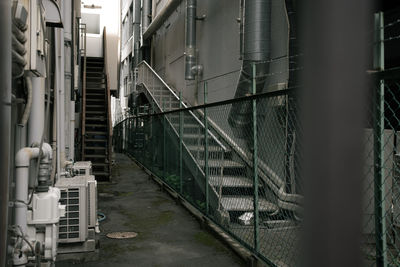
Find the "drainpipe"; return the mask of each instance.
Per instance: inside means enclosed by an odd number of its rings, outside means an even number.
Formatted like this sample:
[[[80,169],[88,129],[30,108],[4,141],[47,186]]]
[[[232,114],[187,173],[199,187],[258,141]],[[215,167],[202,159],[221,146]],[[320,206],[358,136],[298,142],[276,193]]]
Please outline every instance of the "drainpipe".
[[[269,63],[267,62],[270,58],[271,23],[271,0],[246,0],[244,7],[244,29],[243,52],[243,61],[242,68],[237,89],[235,94],[235,98],[247,96],[252,94],[252,64],[256,63],[256,93],[262,92],[266,79],[265,75],[269,72]],[[234,131],[235,137],[244,138],[244,134],[242,130],[251,127],[251,101],[244,103],[234,103],[230,111],[228,121]]]
[[[16,155],[15,160],[16,171],[15,172],[15,183],[16,187],[15,200],[15,224],[20,228],[22,236],[27,234],[27,211],[29,199],[28,192],[30,160],[39,158],[40,151],[39,147],[27,147],[19,150]],[[42,163],[39,169],[39,186],[47,186],[47,180],[50,175],[50,168],[52,157],[52,149],[50,145],[44,142],[42,148],[43,156]],[[27,263],[26,255],[21,256],[16,254],[15,259],[20,264]],[[22,248],[22,251],[28,250],[28,248]],[[24,246],[29,246],[25,242]]]
[[[28,188],[29,172],[30,160],[39,158],[39,147],[27,147],[19,150],[16,155],[15,159],[16,173],[15,171],[16,192],[15,199],[16,197],[15,212],[15,223],[20,226],[24,234],[26,233],[27,225],[27,207],[26,203],[29,201],[28,196]],[[51,161],[52,157],[52,149],[50,145],[44,142],[42,147],[43,157],[42,161],[47,163]]]
[[[28,128],[28,144],[32,144],[35,143],[39,144],[42,138],[45,120],[45,91],[44,78],[40,77],[32,77],[32,108],[30,114]]]
[[[3,39],[0,43],[0,58],[2,59],[0,65],[0,88],[1,93],[0,114],[0,144],[1,148],[0,155],[0,232],[0,266],[6,266],[6,258],[8,211],[9,181],[10,168],[9,164],[11,132],[11,86],[12,81],[11,74],[12,65],[11,58],[11,1],[0,1],[0,35]]]
[[[197,0],[186,0],[186,32],[185,63],[185,80],[194,80],[196,71],[195,72],[196,60],[196,22],[197,4]]]
[[[64,87],[65,83],[64,74],[64,37],[62,29],[56,29],[56,36],[55,40],[56,46],[56,74],[55,72],[56,80],[56,95],[57,103],[56,101],[57,109],[57,179],[61,178],[60,177],[61,171],[64,168],[66,159],[65,158],[65,118],[64,120],[65,112],[65,100]]]

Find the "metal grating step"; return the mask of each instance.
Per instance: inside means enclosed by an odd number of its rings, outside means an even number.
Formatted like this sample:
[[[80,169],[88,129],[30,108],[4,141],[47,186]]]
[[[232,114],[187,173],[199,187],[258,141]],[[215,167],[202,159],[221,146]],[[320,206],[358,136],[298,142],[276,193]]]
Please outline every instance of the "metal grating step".
[[[239,211],[244,212],[253,211],[254,209],[253,202],[253,198],[252,196],[248,197],[235,197],[229,196],[231,197],[222,197],[221,200],[221,204],[225,210],[232,211]],[[264,199],[259,199],[259,211],[262,212],[273,212],[277,210],[278,209],[277,205],[274,204]]]
[[[238,177],[230,176],[232,177],[226,176],[210,176],[209,178],[209,182],[212,186],[219,187],[219,186],[226,187],[248,187],[252,188],[254,186],[253,185],[252,181],[245,177]]]

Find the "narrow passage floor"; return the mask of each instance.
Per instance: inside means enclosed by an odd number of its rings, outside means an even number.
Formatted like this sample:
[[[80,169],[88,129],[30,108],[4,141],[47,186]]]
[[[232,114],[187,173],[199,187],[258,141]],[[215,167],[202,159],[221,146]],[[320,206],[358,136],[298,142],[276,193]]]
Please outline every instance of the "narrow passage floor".
[[[116,154],[116,164],[113,169],[113,184],[105,184],[99,185],[98,194],[98,209],[106,215],[106,219],[100,224],[101,231],[99,256],[97,260],[89,262],[57,262],[56,267],[73,266],[178,266],[243,266],[242,260],[209,232],[202,229],[197,221],[186,209],[179,205],[166,193],[161,191],[159,186],[142,170],[124,154]],[[110,239],[106,235],[113,232],[128,232],[126,231],[138,233],[135,238],[127,239]]]

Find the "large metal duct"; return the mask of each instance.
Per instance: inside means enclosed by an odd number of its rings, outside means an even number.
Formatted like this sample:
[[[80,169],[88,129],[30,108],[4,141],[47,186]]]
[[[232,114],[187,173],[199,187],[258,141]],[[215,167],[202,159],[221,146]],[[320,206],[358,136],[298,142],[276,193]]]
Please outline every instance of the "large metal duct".
[[[195,80],[195,72],[193,68],[196,66],[196,24],[197,4],[197,0],[186,0],[186,37],[185,46],[186,44],[185,51],[185,80]]]
[[[0,1],[0,34],[1,38],[0,47],[0,56],[1,60],[0,71],[0,88],[1,93],[0,114],[0,142],[1,146],[0,159],[0,169],[1,173],[0,178],[0,246],[0,266],[6,266],[7,244],[8,205],[9,187],[9,179],[10,169],[9,162],[10,158],[11,128],[11,97],[12,75],[11,70],[12,66],[11,55],[11,26],[11,1]]]
[[[256,63],[256,88],[258,94],[262,91],[265,83],[266,77],[265,77],[269,70],[270,49],[271,31],[271,0],[245,0],[244,11],[244,29],[243,52],[243,64],[237,89],[235,94],[235,98],[243,97],[251,94],[252,90],[252,65]],[[249,128],[252,122],[250,116],[252,111],[250,102],[233,103],[228,119],[229,123],[232,127],[237,137],[244,137],[242,129]]]
[[[163,24],[166,20],[172,13],[178,7],[182,0],[169,0],[165,5],[165,6],[158,15],[154,18],[149,26],[146,31],[143,32],[143,40],[145,40],[152,36]]]
[[[143,2],[142,19],[142,31],[145,32],[149,26],[150,25],[151,17],[152,0],[144,0]]]
[[[134,68],[137,68],[139,61],[140,34],[141,14],[141,0],[135,0],[134,3],[134,12],[133,31],[133,37],[134,57]]]

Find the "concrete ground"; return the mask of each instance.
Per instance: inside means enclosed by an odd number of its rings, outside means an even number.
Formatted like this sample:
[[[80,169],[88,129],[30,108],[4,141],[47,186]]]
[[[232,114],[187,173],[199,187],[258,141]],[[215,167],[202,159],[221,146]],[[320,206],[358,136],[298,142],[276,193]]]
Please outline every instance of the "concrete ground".
[[[101,224],[99,259],[91,262],[57,262],[56,267],[73,266],[178,266],[243,266],[241,259],[211,234],[205,230],[201,229],[200,225],[190,213],[177,203],[166,193],[161,191],[159,186],[143,171],[125,155],[116,154],[116,165],[113,171],[113,184],[105,184],[99,185],[99,200],[98,207],[100,211],[106,214],[107,218]],[[138,237],[131,239],[109,239],[106,234],[121,231],[132,231],[138,233]]]

